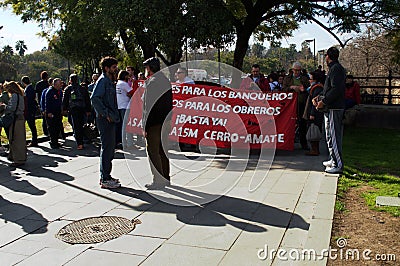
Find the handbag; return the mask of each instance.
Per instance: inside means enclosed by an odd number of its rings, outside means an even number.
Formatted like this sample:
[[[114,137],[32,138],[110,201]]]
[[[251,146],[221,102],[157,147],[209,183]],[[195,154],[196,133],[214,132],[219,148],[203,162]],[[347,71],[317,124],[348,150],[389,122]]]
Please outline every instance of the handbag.
[[[308,129],[306,136],[307,141],[317,141],[321,140],[322,136],[322,135],[318,127],[318,126],[313,123],[311,123]]]
[[[4,116],[0,117],[0,127],[4,128],[8,128],[13,124],[14,118],[14,113],[9,113],[11,114],[2,115]]]
[[[18,94],[17,101],[17,106],[14,112],[12,113],[7,114],[0,117],[0,127],[2,127],[6,129],[10,128],[12,125],[16,125],[14,123],[15,119],[14,118],[16,117],[16,113],[18,109],[19,103],[19,96]]]
[[[85,137],[90,140],[97,139],[95,138],[99,137],[99,132],[96,126],[92,123],[87,123],[83,125],[83,132]]]

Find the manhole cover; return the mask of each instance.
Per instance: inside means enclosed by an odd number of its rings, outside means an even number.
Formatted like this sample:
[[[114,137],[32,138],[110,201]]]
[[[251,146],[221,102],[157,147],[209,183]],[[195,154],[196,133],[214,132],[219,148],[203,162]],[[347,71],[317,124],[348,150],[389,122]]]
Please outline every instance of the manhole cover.
[[[117,238],[132,231],[136,225],[141,223],[139,219],[131,220],[122,217],[110,216],[105,216],[103,217],[95,217],[87,218],[73,222],[63,227],[56,235],[57,238],[65,242],[73,244],[82,244],[97,243]]]

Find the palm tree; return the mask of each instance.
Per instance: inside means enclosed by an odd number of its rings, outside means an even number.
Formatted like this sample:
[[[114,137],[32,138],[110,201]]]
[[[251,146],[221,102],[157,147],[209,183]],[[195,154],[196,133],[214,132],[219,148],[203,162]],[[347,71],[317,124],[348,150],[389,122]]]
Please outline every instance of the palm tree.
[[[3,54],[5,54],[11,56],[14,54],[13,48],[9,45],[7,45],[3,47],[3,52],[2,50]]]
[[[15,47],[16,51],[18,51],[20,56],[24,56],[25,52],[27,49],[27,47],[24,41],[23,40],[19,40],[18,42],[17,40]]]
[[[11,63],[13,55],[14,55],[14,51],[12,47],[9,45],[7,45],[2,48],[1,57],[1,59],[2,61],[7,63]]]

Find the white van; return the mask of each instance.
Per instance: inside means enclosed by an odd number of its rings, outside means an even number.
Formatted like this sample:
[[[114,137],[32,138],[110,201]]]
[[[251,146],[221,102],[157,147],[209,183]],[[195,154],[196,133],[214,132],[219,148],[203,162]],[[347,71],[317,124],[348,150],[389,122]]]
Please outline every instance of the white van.
[[[206,81],[207,79],[207,71],[203,69],[188,69],[188,76],[191,78],[195,81]]]

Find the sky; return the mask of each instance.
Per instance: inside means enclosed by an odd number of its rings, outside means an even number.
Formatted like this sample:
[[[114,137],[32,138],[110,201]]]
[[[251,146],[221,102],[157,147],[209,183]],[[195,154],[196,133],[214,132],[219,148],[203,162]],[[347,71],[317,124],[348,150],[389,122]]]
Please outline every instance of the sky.
[[[34,22],[23,23],[19,17],[15,15],[8,9],[0,8],[0,26],[5,26],[0,31],[0,46],[1,48],[7,45],[12,46],[15,50],[15,43],[20,40],[24,41],[28,48],[26,52],[29,54],[42,49],[43,47],[47,47],[47,43],[45,39],[40,37],[37,35],[41,30],[39,26]],[[296,44],[298,51],[301,47],[301,44],[304,40],[315,39],[316,51],[327,49],[331,46],[338,44],[334,38],[324,30],[315,24],[302,24],[299,30],[297,30],[293,33],[293,37],[286,40],[282,40],[282,46],[287,47],[291,44]],[[310,43],[312,52],[314,43]]]
[[[44,47],[47,47],[47,41],[35,35],[41,31],[40,27],[34,22],[23,23],[19,17],[13,14],[10,10],[6,9],[0,8],[0,26],[4,26],[0,31],[0,46],[1,48],[7,45],[9,45],[15,49],[15,43],[20,40],[23,40],[27,46],[27,50],[26,53],[32,53],[36,51],[40,50]]]

